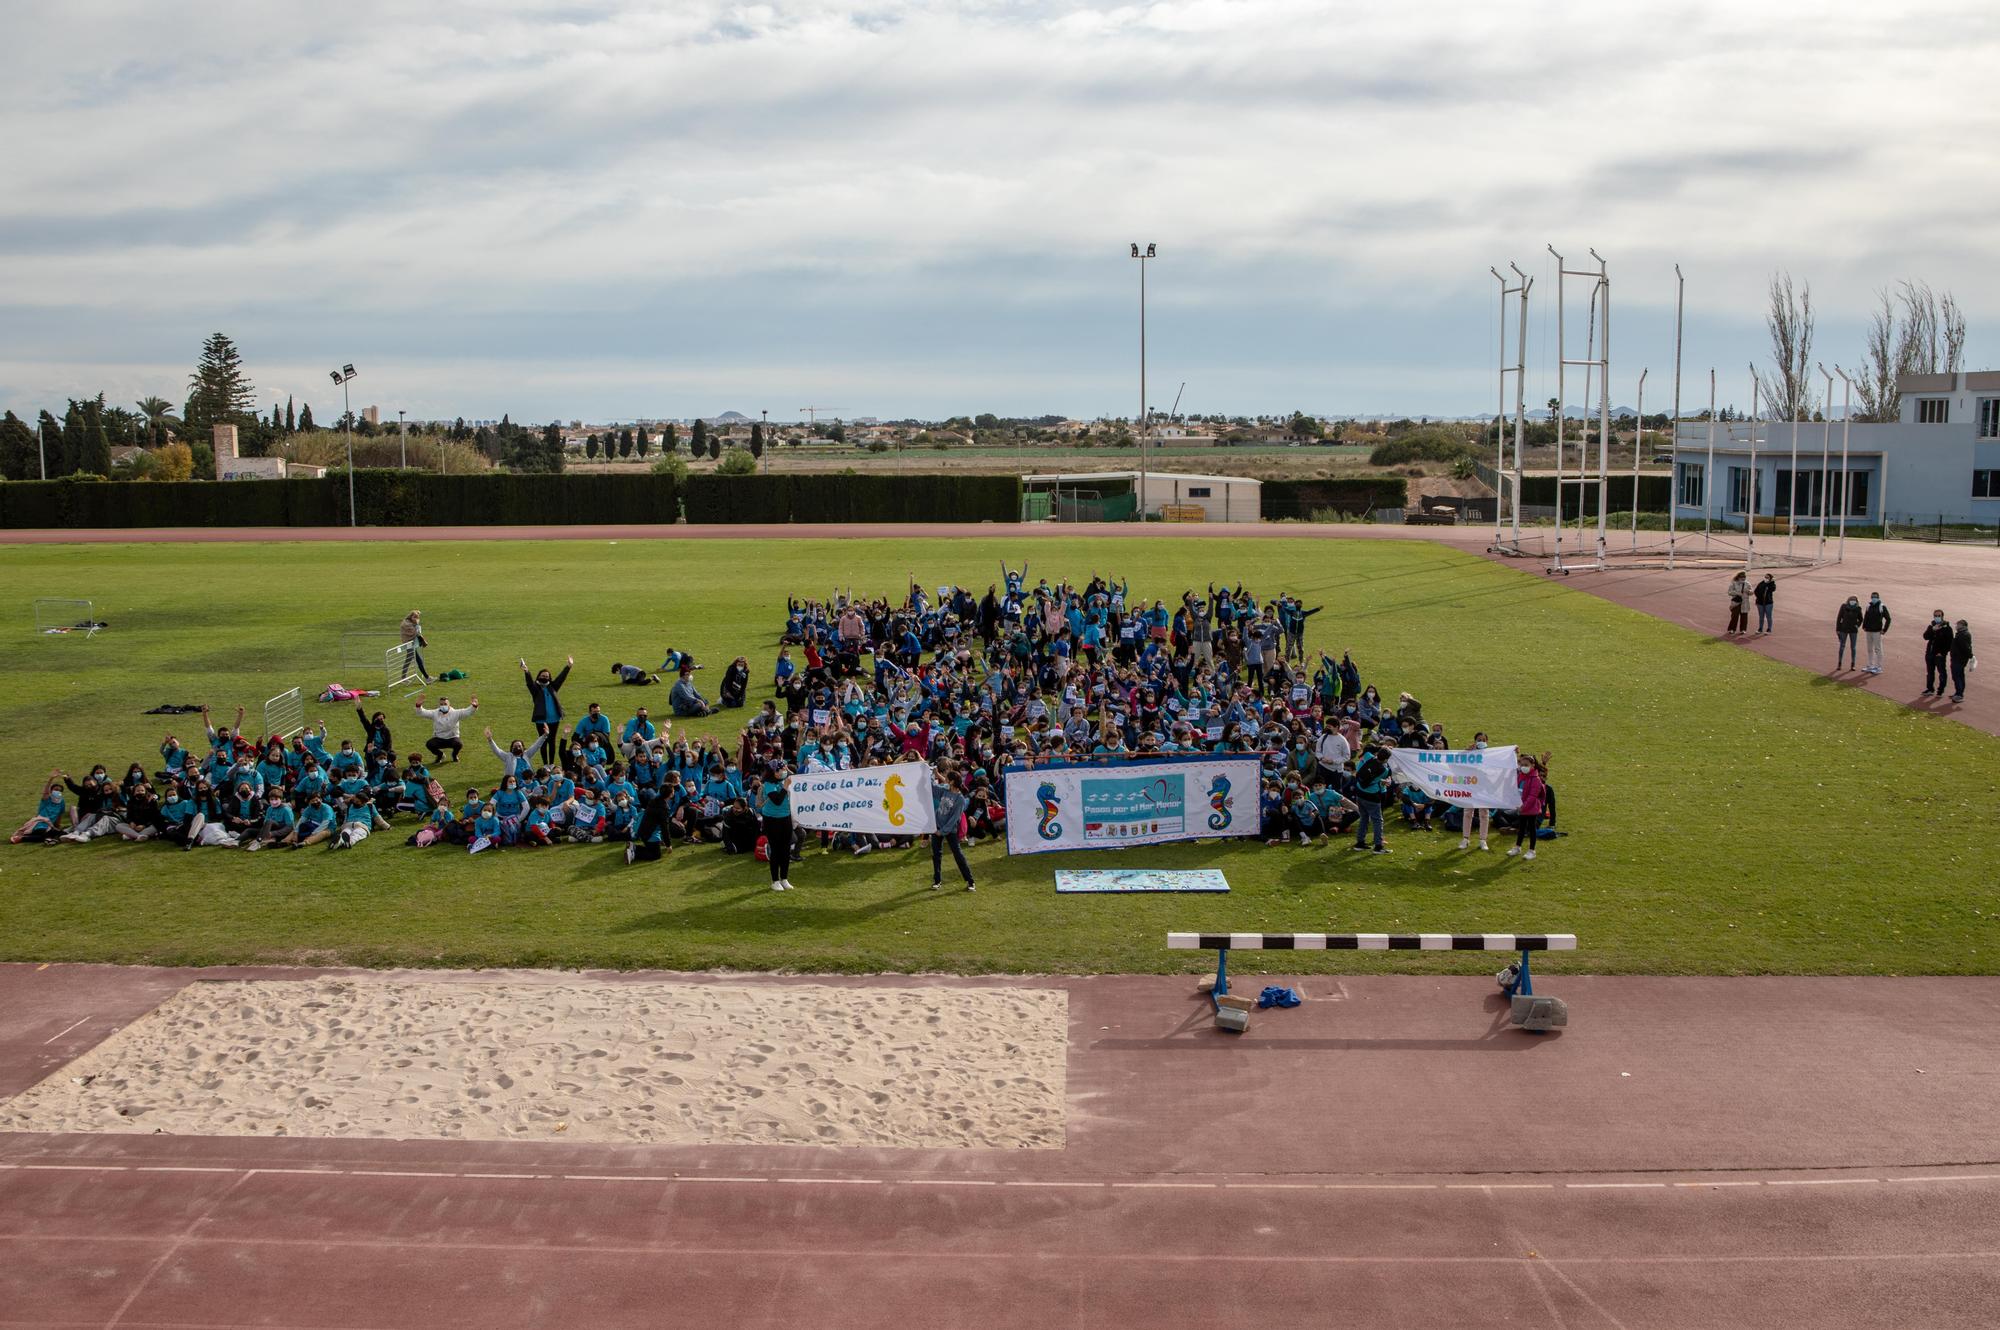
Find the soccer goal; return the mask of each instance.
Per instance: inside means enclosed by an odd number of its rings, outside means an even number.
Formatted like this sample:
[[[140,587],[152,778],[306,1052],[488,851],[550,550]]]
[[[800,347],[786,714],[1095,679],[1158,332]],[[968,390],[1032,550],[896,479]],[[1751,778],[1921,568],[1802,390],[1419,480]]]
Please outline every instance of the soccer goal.
[[[103,625],[97,621],[92,601],[84,599],[39,598],[34,601],[35,630],[37,634],[55,636],[77,634],[92,636]]]
[[[417,664],[418,652],[414,642],[397,644],[384,651],[384,697],[398,692],[405,696],[416,693],[426,686]]]
[[[263,708],[263,722],[262,739],[274,735],[289,739],[303,732],[306,728],[304,702],[300,689],[295,687],[265,701]]]

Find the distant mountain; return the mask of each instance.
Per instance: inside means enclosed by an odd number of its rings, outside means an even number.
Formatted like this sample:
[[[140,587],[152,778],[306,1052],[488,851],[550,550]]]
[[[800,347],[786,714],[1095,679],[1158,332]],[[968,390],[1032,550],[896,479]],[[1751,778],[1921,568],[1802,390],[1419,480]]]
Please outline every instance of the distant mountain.
[[[735,410],[731,410],[709,418],[710,423],[721,424],[747,423],[751,418]]]

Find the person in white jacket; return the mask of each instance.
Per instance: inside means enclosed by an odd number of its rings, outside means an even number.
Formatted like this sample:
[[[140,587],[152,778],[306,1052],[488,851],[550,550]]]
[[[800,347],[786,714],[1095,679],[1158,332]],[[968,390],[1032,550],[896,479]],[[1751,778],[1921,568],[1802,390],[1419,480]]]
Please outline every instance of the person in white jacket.
[[[425,744],[434,760],[441,761],[445,752],[450,751],[453,763],[459,761],[463,745],[459,730],[464,719],[477,711],[479,705],[475,694],[466,708],[454,708],[446,697],[441,697],[438,705],[433,708],[425,707],[425,696],[419,696],[415,704],[415,711],[432,721],[434,734]]]

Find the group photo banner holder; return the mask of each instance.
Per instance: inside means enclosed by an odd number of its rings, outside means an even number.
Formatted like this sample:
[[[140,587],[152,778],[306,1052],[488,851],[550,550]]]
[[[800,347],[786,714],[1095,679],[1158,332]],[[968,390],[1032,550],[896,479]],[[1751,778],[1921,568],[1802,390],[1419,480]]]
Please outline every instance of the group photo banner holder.
[[[1005,773],[1008,853],[1029,854],[1063,850],[1108,849],[1206,838],[1257,835],[1261,764],[1256,755],[1028,769]]]
[[[1397,749],[1390,751],[1390,771],[1398,781],[1421,788],[1431,799],[1462,807],[1514,811],[1521,807],[1517,775],[1517,746],[1509,745],[1482,749],[1453,750]]]

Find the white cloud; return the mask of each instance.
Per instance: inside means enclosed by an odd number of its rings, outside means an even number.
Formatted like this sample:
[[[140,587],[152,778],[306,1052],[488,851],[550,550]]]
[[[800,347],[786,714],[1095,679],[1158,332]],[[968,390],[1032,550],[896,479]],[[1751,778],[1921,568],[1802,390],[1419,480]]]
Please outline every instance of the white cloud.
[[[1890,11],[1855,4],[1381,5],[1205,0],[1120,5],[886,0],[873,4],[391,4],[367,0],[346,7],[86,4],[10,14],[16,68],[0,128],[11,149],[0,203],[1,397],[17,408],[189,359],[204,332],[225,327],[270,364],[339,357],[407,367],[418,412],[543,416],[713,410],[699,384],[791,375],[766,395],[865,380],[875,413],[995,407],[1054,410],[1124,410],[1130,318],[1125,240],[1158,240],[1157,334],[1218,407],[1375,406],[1390,388],[1413,409],[1479,410],[1489,324],[1487,264],[1512,258],[1539,272],[1546,242],[1611,258],[1630,375],[1663,343],[1675,260],[1712,345],[1689,344],[1690,364],[1753,354],[1761,277],[1777,266],[1813,280],[1839,339],[1874,287],[1908,274],[1955,288],[1980,323],[1995,301],[1998,100],[1987,96],[2000,25],[1986,7],[1942,2]]]

